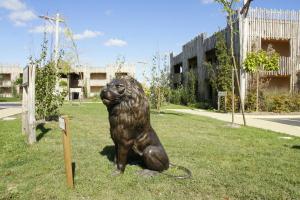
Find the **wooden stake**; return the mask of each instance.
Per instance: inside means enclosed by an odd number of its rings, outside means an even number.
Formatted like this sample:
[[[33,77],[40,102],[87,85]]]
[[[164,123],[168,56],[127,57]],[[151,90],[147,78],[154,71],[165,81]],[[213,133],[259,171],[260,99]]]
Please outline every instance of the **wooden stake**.
[[[62,134],[64,154],[64,158],[66,174],[67,182],[68,187],[74,188],[73,176],[72,167],[71,148],[71,143],[70,145],[71,138],[71,134],[69,128],[69,120],[67,116],[63,117],[62,116],[59,120],[60,127],[62,130]]]
[[[28,97],[28,103],[27,101],[28,109],[28,143],[31,144],[35,143],[36,141],[36,133],[35,128],[36,128],[35,109],[35,66],[31,65],[29,67],[29,78]]]
[[[235,108],[235,101],[234,90],[235,90],[234,87],[235,89],[234,85],[235,81],[234,83],[234,69],[232,69],[232,125],[234,125],[235,121],[234,123],[235,116],[234,118]]]
[[[35,66],[31,65],[27,66],[29,67],[24,68],[23,75],[23,82],[22,86],[23,86],[22,107],[22,134],[27,135],[27,140],[29,144],[34,144],[36,141],[36,134],[35,127],[36,129],[35,108]]]

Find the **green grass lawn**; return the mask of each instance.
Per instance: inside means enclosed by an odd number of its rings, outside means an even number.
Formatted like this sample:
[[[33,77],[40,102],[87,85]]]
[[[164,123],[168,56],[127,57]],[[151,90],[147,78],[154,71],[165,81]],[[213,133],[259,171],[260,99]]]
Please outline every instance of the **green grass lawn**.
[[[66,185],[61,132],[57,127],[57,122],[48,123],[44,126],[39,126],[37,132],[39,140],[36,145],[30,146],[25,145],[25,137],[20,134],[21,126],[20,119],[12,121],[0,121],[0,199],[119,199],[224,199],[300,199],[300,138],[295,138],[288,140],[279,138],[284,135],[253,128],[232,129],[226,126],[226,123],[203,117],[169,112],[160,115],[152,111],[152,123],[166,149],[172,162],[189,168],[193,174],[193,178],[186,180],[176,180],[163,175],[150,178],[139,177],[136,173],[142,168],[135,165],[128,165],[124,175],[116,177],[110,175],[116,169],[110,160],[112,156],[112,142],[109,135],[109,127],[106,109],[102,104],[88,104],[74,105],[68,104],[63,107],[62,113],[69,115],[71,119],[72,143],[73,160],[76,164],[74,189],[68,189]]]
[[[21,100],[21,98],[13,97],[0,97],[0,102],[20,102]]]

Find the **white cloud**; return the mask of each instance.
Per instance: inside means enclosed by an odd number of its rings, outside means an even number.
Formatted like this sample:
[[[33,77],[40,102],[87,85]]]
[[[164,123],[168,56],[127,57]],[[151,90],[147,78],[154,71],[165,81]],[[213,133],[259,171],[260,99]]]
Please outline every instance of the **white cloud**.
[[[86,29],[88,30],[86,30],[83,32],[78,34],[74,34],[73,38],[75,39],[73,40],[80,40],[89,38],[93,38],[103,35],[103,33],[98,31],[93,31]]]
[[[204,4],[210,4],[214,2],[214,0],[202,0],[200,1]]]
[[[14,11],[18,10],[22,10],[26,8],[26,5],[22,2],[19,0],[1,0],[0,5],[1,8],[4,8],[8,10],[14,10]]]
[[[9,15],[9,19],[15,23],[15,25],[26,25],[26,22],[30,21],[37,18],[37,16],[30,10],[22,10],[20,11],[15,11],[10,13]]]
[[[106,46],[113,46],[122,47],[127,45],[127,42],[126,41],[114,38],[115,39],[110,39],[103,44]]]
[[[27,22],[33,20],[37,18],[37,17],[32,10],[28,9],[25,3],[19,0],[0,0],[0,8],[3,8],[10,11],[8,18],[17,26],[25,26]]]

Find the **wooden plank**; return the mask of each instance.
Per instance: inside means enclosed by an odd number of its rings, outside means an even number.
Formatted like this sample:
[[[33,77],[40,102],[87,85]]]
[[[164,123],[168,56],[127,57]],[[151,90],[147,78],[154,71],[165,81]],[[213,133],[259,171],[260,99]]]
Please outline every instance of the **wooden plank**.
[[[61,118],[62,122],[60,122],[65,124],[62,127],[62,135],[64,154],[64,158],[66,174],[67,183],[68,187],[74,188],[73,174],[72,167],[71,147],[71,134],[69,124],[69,120],[67,116]]]
[[[28,99],[27,103],[28,107],[28,143],[31,144],[35,143],[36,141],[36,137],[35,128],[36,124],[35,115],[35,66],[31,65],[29,67],[29,78],[28,95]]]
[[[28,98],[27,94],[28,96],[28,87],[26,86],[23,87],[22,102],[22,134],[25,135],[28,133],[28,109],[27,104]]]

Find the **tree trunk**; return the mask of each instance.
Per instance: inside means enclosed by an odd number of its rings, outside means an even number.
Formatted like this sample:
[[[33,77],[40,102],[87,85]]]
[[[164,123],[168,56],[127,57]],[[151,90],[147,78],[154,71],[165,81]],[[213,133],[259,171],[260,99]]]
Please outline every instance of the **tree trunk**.
[[[259,110],[259,71],[257,71],[256,82],[256,112],[260,111]]]
[[[234,90],[234,69],[232,69],[232,124],[234,124],[234,119],[235,105]]]

